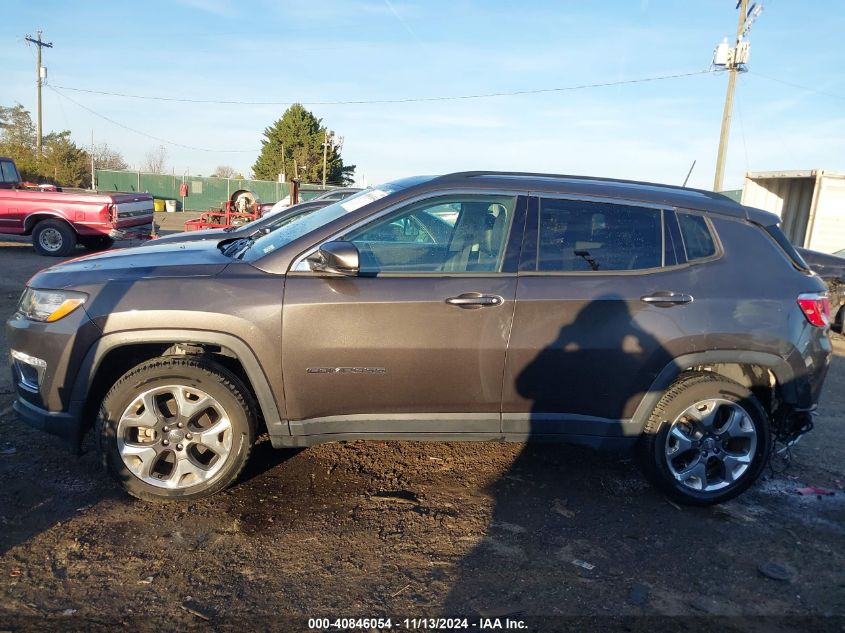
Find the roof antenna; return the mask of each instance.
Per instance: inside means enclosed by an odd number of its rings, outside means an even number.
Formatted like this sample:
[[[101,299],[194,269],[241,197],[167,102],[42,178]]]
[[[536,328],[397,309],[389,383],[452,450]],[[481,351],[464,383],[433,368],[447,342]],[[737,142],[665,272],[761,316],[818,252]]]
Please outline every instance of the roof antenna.
[[[693,160],[692,164],[684,181],[682,186],[685,187],[687,186],[687,183],[694,168],[697,160]]]

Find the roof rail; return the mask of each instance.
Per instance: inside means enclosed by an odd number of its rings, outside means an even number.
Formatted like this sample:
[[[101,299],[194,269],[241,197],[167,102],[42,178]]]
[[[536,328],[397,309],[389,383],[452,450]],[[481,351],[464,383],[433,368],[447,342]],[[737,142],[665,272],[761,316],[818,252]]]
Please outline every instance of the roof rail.
[[[460,180],[481,177],[514,177],[537,178],[567,180],[584,182],[613,183],[637,186],[657,187],[679,191],[696,192],[703,194],[715,199],[725,200],[737,205],[738,203],[724,194],[717,192],[671,184],[603,177],[530,172],[515,172],[478,170],[474,171],[455,172],[439,176],[436,180],[445,181]]]

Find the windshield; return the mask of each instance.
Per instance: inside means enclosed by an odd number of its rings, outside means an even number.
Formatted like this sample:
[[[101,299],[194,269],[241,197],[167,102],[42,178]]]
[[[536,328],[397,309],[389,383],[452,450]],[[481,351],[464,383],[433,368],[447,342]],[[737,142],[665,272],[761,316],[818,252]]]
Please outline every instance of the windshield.
[[[388,183],[379,186],[366,189],[342,200],[307,213],[288,218],[282,222],[271,232],[255,240],[248,250],[241,251],[241,257],[247,261],[254,261],[288,244],[312,231],[368,204],[404,188],[403,184],[395,183]]]

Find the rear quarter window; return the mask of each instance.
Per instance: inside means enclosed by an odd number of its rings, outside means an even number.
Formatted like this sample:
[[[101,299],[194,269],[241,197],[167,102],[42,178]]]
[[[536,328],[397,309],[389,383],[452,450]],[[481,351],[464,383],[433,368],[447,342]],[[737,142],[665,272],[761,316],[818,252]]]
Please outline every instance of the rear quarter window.
[[[710,228],[704,217],[685,213],[678,213],[677,215],[688,262],[715,256],[717,248]]]

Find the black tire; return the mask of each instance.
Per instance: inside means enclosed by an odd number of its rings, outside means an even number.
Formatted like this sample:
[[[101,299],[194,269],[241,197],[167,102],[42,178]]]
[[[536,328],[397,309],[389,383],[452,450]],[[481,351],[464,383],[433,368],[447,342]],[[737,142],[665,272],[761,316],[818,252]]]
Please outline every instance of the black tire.
[[[759,476],[767,462],[771,448],[771,435],[768,417],[759,401],[749,389],[720,375],[710,372],[689,372],[684,374],[664,393],[647,422],[638,446],[639,462],[647,478],[670,498],[680,503],[701,506],[715,505],[736,497],[750,487]],[[756,446],[748,439],[745,448],[751,463],[731,482],[724,476],[713,485],[725,485],[720,489],[711,491],[697,490],[679,480],[672,470],[677,467],[676,459],[683,461],[683,455],[692,455],[691,464],[700,458],[700,451],[712,448],[710,444],[703,445],[707,436],[686,453],[677,452],[680,457],[669,459],[669,443],[676,442],[668,437],[674,422],[695,404],[714,399],[724,402],[728,412],[737,405],[746,414],[756,436]],[[703,461],[708,472],[711,467],[720,468],[718,457],[711,457]],[[719,451],[720,445],[716,441],[714,450]],[[726,470],[723,463],[720,470],[724,474]],[[724,446],[721,455],[726,455]]]
[[[115,240],[107,236],[80,236],[79,241],[86,250],[94,252],[106,250],[113,246]]]
[[[845,305],[838,310],[838,311],[834,319],[831,329],[840,334],[845,334]]]
[[[77,244],[77,235],[71,226],[61,220],[45,220],[38,223],[32,231],[32,242],[35,249],[40,255],[59,257],[68,256],[73,252]]]
[[[101,460],[127,493],[143,500],[160,502],[195,499],[212,495],[230,485],[239,475],[249,458],[255,436],[256,407],[249,392],[235,375],[220,365],[198,357],[160,357],[144,362],[123,375],[112,387],[104,398],[96,424],[96,435]],[[213,477],[194,485],[187,484],[176,488],[167,488],[146,482],[127,467],[119,449],[117,433],[121,417],[141,394],[151,389],[166,388],[174,385],[202,391],[220,404],[231,425],[231,448]],[[161,432],[158,428],[156,444],[164,443],[163,438],[172,436]],[[190,442],[186,442],[180,453],[187,457],[191,447]],[[178,454],[174,446],[166,449],[159,447],[163,452],[169,450],[174,457]],[[193,423],[187,421],[182,432],[187,432]],[[164,424],[179,417],[162,419]]]

